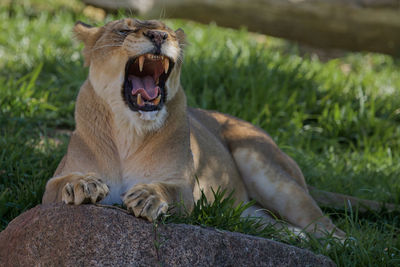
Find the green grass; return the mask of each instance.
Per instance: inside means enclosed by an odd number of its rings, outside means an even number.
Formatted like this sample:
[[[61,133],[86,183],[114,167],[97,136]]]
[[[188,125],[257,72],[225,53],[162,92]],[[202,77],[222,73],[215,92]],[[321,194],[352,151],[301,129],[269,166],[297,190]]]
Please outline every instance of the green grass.
[[[384,216],[374,215],[368,215],[368,218],[362,219],[359,215],[357,211],[351,211],[347,210],[342,213],[331,213],[332,217],[339,216],[343,219],[340,226],[351,236],[341,244],[337,238],[328,235],[322,238],[317,238],[304,232],[306,238],[300,238],[294,234],[286,226],[279,230],[275,229],[273,225],[264,225],[259,218],[249,217],[241,218],[240,215],[251,203],[244,204],[240,202],[236,207],[232,194],[228,194],[225,190],[213,191],[214,195],[214,202],[210,203],[203,193],[200,198],[195,204],[194,210],[190,213],[185,212],[164,217],[161,223],[184,223],[244,233],[267,238],[314,251],[316,253],[328,256],[340,266],[389,266],[399,264],[398,252],[399,254],[399,247],[389,242],[377,242],[381,237],[383,231],[395,237],[396,233],[396,228],[387,221]],[[362,231],[354,230],[361,227]],[[379,225],[373,222],[379,220]]]
[[[384,55],[361,53],[350,53],[338,59],[322,62],[312,56],[301,56],[296,45],[273,38],[259,38],[243,29],[238,31],[220,28],[212,24],[206,26],[179,20],[167,20],[169,26],[183,28],[188,36],[182,82],[191,106],[217,110],[237,116],[253,123],[268,131],[281,148],[299,163],[309,184],[324,190],[334,191],[384,202],[400,203],[400,61]],[[87,74],[80,52],[82,45],[72,39],[71,29],[76,20],[96,23],[82,14],[82,5],[75,1],[26,0],[3,2],[0,7],[0,229],[4,229],[10,221],[24,211],[40,203],[46,180],[51,177],[66,149],[68,137],[61,129],[73,130],[74,126],[73,114],[75,97]],[[339,266],[392,266],[400,264],[400,243],[399,238],[400,214],[383,212],[360,214],[356,211],[341,211],[325,209],[334,219],[335,223],[353,237],[345,246],[333,243],[330,249],[313,239],[308,242],[284,239],[284,241],[330,256]],[[221,212],[215,205],[204,218]],[[237,227],[236,231],[251,232],[249,225]],[[192,217],[190,222],[196,224],[205,223]],[[228,228],[218,222],[213,227]],[[109,15],[106,20],[112,20],[117,17]],[[232,224],[236,217],[231,215]]]

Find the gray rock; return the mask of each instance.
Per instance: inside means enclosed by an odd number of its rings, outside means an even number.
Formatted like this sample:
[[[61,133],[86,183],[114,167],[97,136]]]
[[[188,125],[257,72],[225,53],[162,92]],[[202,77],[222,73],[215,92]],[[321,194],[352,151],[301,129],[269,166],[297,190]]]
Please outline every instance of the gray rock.
[[[309,251],[266,239],[241,234],[215,230],[188,225],[179,225],[175,224],[161,225],[156,228],[150,223],[118,210],[90,205],[73,206],[60,204],[40,205],[22,214],[11,222],[5,230],[0,233],[0,266],[7,266],[326,266],[336,266],[331,260],[321,255],[316,255]]]

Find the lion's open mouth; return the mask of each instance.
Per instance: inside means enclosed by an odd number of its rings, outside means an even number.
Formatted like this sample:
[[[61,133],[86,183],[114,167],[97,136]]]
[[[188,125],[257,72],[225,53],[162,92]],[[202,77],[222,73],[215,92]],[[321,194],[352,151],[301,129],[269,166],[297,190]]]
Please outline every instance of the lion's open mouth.
[[[167,91],[166,93],[165,86],[166,82],[173,67],[174,62],[167,57],[162,55],[144,54],[139,56],[129,59],[125,68],[125,79],[122,92],[125,101],[131,110],[146,112],[160,110],[165,102]]]

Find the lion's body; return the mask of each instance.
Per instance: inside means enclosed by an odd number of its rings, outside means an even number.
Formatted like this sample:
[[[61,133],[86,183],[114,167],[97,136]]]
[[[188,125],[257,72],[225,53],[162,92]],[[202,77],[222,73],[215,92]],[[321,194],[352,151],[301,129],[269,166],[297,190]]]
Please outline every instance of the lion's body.
[[[77,100],[75,113],[76,129],[71,137],[67,153],[61,162],[52,179],[48,182],[43,200],[44,203],[60,201],[77,204],[88,202],[99,202],[108,204],[123,203],[136,215],[152,220],[162,213],[173,203],[182,201],[189,210],[200,195],[200,189],[204,191],[209,200],[213,199],[211,188],[216,189],[220,187],[229,191],[234,190],[234,197],[238,201],[256,200],[258,206],[275,212],[295,226],[303,228],[311,225],[310,231],[320,230],[319,223],[322,230],[334,231],[335,227],[323,214],[309,194],[302,174],[296,163],[279,149],[273,141],[265,132],[246,122],[224,114],[187,107],[185,94],[179,82],[180,63],[178,59],[179,55],[171,46],[179,47],[178,42],[182,40],[177,31],[175,39],[167,39],[164,53],[177,65],[171,72],[165,88],[168,92],[163,108],[156,112],[156,117],[149,121],[140,117],[138,112],[129,109],[121,98],[120,91],[125,63],[130,56],[143,53],[143,51],[121,51],[125,44],[118,48],[97,55],[93,52],[99,44],[103,45],[108,40],[101,37],[108,30],[107,26],[95,30],[77,24],[75,31],[86,46],[85,60],[91,64],[89,77],[82,87]],[[172,36],[175,34],[160,23],[158,27]],[[129,48],[143,38],[138,35],[137,39],[131,38]],[[114,22],[109,28],[120,25]],[[143,35],[147,29],[143,26]]]

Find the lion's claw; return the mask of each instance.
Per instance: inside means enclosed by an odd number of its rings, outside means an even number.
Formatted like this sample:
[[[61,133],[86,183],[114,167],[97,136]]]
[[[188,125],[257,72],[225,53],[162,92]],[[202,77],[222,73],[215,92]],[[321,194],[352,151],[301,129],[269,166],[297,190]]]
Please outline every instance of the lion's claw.
[[[67,183],[64,187],[62,193],[62,201],[68,204],[72,204],[79,205],[85,203],[94,203],[98,202],[104,198],[109,192],[108,186],[99,179],[91,174],[86,175],[82,175],[82,177],[72,182]]]
[[[145,218],[151,222],[155,220],[160,216],[164,214],[168,211],[168,206],[167,202],[162,199],[161,195],[156,192],[151,186],[151,184],[147,185],[136,185],[125,194],[123,201],[129,211],[137,217],[141,217]]]

